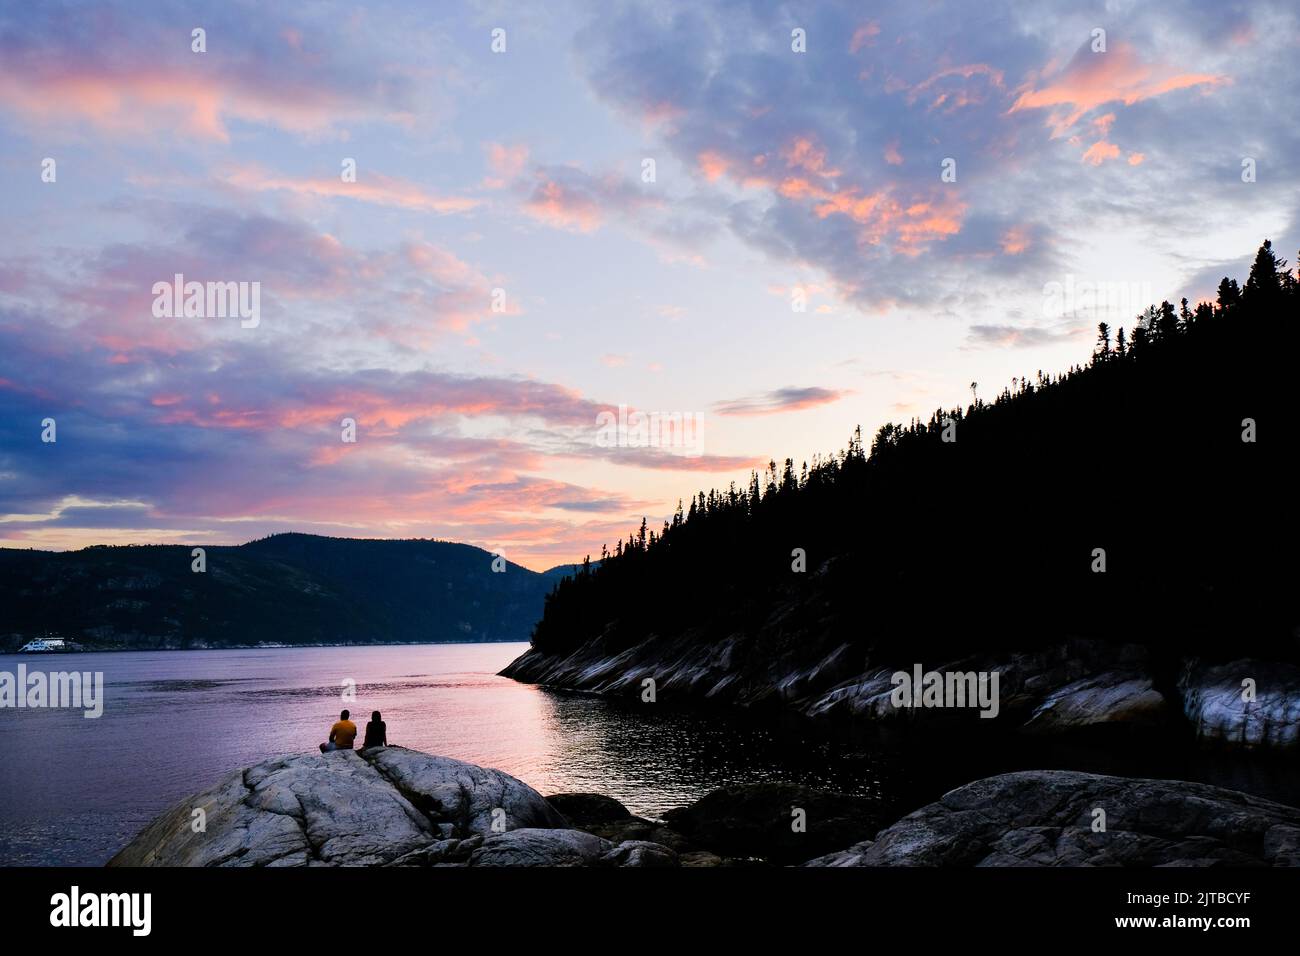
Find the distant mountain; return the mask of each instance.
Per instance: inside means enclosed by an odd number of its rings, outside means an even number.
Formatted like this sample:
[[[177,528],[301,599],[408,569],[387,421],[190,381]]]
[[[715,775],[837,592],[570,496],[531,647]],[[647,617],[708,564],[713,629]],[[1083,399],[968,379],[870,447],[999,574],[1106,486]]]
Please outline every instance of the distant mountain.
[[[190,545],[98,546],[72,552],[0,549],[0,650],[11,651],[35,636],[59,635],[89,647],[178,648],[258,644],[381,643],[527,640],[547,594],[564,574],[557,568],[541,574],[506,561],[504,572],[493,572],[493,555],[473,546],[434,540],[345,539],[290,533],[231,547],[206,547],[206,572],[193,572]]]
[[[557,582],[562,579],[567,577],[571,577],[582,572],[584,566],[580,563],[574,564],[564,564],[555,566],[540,573],[553,582]],[[600,565],[599,561],[589,562],[588,570],[592,570]]]

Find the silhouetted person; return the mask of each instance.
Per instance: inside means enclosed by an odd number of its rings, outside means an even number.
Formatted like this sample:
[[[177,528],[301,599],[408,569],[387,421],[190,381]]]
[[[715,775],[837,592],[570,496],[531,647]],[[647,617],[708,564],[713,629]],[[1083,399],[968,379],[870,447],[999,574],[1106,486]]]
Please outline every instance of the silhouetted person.
[[[330,732],[328,742],[320,745],[321,753],[339,750],[352,750],[355,737],[357,733],[357,726],[349,719],[350,713],[346,708],[340,715],[340,720],[333,725]]]
[[[370,720],[366,725],[362,749],[377,746],[387,746],[386,731],[386,726],[379,711],[374,711]]]

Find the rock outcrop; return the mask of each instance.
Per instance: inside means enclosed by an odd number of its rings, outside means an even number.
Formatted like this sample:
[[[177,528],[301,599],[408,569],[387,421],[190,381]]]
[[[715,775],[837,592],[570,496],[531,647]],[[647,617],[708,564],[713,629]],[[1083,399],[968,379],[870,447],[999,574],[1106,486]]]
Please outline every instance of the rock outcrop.
[[[186,800],[158,818],[110,861],[109,866],[291,866],[314,865],[642,865],[674,860],[673,850],[640,844],[619,845],[576,830],[535,790],[501,771],[396,747],[275,758],[233,774],[211,789]]]
[[[752,857],[785,864],[802,862],[812,857],[852,844],[875,833],[882,824],[875,803],[865,798],[783,782],[766,782],[725,787],[715,790],[688,807],[668,811],[665,815],[667,825],[688,839],[720,855],[739,858]]]
[[[574,829],[522,828],[487,837],[477,836],[466,839],[438,841],[407,854],[393,862],[398,866],[469,866],[558,867],[603,866],[673,866],[678,864],[677,854],[665,846],[645,841],[623,841],[617,844],[590,833]]]
[[[1167,696],[1153,678],[1146,649],[1139,645],[1112,645],[1090,640],[1072,640],[1042,649],[922,662],[926,671],[999,673],[998,714],[987,724],[1037,735],[1089,732],[1103,726],[1163,730],[1186,717],[1200,738],[1232,746],[1300,747],[1300,668],[1286,663],[1251,661],[1188,670],[1180,690]],[[501,673],[516,680],[612,695],[640,694],[645,678],[654,678],[659,699],[683,698],[743,706],[778,705],[809,717],[842,718],[871,723],[933,724],[974,719],[978,709],[917,709],[895,706],[893,673],[913,667],[911,663],[876,664],[844,643],[831,645],[813,638],[801,647],[760,647],[753,636],[733,635],[713,641],[691,633],[670,639],[653,637],[635,646],[612,651],[599,638],[564,655],[548,655],[530,648]],[[1252,676],[1260,688],[1256,702],[1243,701],[1241,680]]]
[[[1025,731],[1041,733],[1100,726],[1105,724],[1152,725],[1165,718],[1169,709],[1164,695],[1154,689],[1152,679],[1144,674],[1107,671],[1086,677],[1050,691],[1037,703],[1031,716],[1024,726]]]
[[[563,814],[572,827],[601,837],[616,844],[652,844],[673,850],[679,865],[687,867],[702,867],[728,865],[735,861],[717,855],[663,823],[632,815],[618,800],[604,795],[591,793],[563,793],[549,796],[547,800]]]
[[[872,807],[865,799],[778,783],[723,788],[657,822],[633,816],[618,801],[595,794],[557,794],[554,806],[530,787],[502,772],[395,747],[277,758],[241,771],[160,816],[110,861],[109,866],[220,866],[589,867],[734,865],[758,861],[826,866],[1300,865],[1300,810],[1230,790],[1197,783],[1122,778],[1067,771],[1027,771],[986,778],[962,787],[878,832]],[[793,826],[793,810],[803,810],[802,827]],[[1104,811],[1105,831],[1092,829]]]
[[[1180,682],[1184,713],[1202,740],[1225,745],[1249,748],[1265,747],[1290,748],[1300,744],[1300,669],[1293,665],[1246,659],[1216,666],[1190,666]]]
[[[1124,778],[1066,771],[1026,771],[985,778],[957,789],[879,832],[874,839],[807,862],[807,866],[1291,866],[1300,865],[1300,809],[1217,787],[1189,782]],[[1104,814],[1105,831],[1093,831],[1099,810]]]

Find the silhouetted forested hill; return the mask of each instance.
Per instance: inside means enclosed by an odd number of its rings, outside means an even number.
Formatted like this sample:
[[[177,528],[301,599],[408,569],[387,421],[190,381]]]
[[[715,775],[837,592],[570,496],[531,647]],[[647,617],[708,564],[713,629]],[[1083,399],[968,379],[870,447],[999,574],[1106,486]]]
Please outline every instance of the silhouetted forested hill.
[[[534,648],[545,654],[563,654],[595,638],[611,653],[654,635],[713,641],[732,633],[797,634],[804,624],[782,621],[792,606],[814,618],[829,647],[844,640],[877,659],[936,659],[934,654],[1026,646],[1074,635],[1142,642],[1168,663],[1179,655],[1295,657],[1300,619],[1294,453],[1300,431],[1292,404],[1300,342],[1300,297],[1295,280],[1265,243],[1244,286],[1225,278],[1216,304],[1153,306],[1128,330],[1100,326],[1097,350],[1088,363],[1060,375],[1028,374],[990,401],[935,412],[928,421],[882,427],[867,448],[857,435],[845,450],[797,469],[791,460],[752,477],[748,487],[701,492],[660,529],[641,528],[597,567],[560,583],[533,635]],[[806,554],[807,572],[792,570],[797,548]]]
[[[0,650],[12,650],[28,639],[51,633],[93,646],[182,647],[280,642],[289,644],[490,640],[525,640],[555,579],[509,563],[503,573],[492,572],[492,554],[467,545],[431,540],[342,539],[300,534],[281,534],[236,547],[207,547],[205,573],[193,572],[190,546],[93,547],[69,553],[0,549]]]

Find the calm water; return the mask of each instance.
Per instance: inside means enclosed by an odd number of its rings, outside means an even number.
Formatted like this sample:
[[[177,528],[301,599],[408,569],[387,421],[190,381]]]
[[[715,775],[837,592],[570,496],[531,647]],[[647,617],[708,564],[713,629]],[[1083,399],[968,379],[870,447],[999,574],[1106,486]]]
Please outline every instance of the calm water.
[[[0,669],[15,672],[19,663],[44,670],[103,671],[106,703],[100,719],[85,719],[75,710],[0,710],[0,864],[102,864],[164,808],[241,768],[273,756],[315,751],[341,708],[340,682],[356,681],[356,701],[345,705],[363,720],[376,708],[384,714],[391,743],[500,768],[543,792],[596,791],[617,797],[635,813],[653,816],[728,783],[782,778],[862,793],[880,793],[886,770],[857,759],[838,759],[834,747],[772,724],[711,712],[705,717],[652,705],[622,705],[586,695],[548,691],[495,676],[495,672],[527,648],[524,644],[446,645],[3,656]]]
[[[880,735],[852,738],[802,721],[723,710],[687,710],[543,689],[494,676],[527,646],[523,644],[448,645],[0,656],[0,670],[15,672],[19,663],[43,670],[103,671],[106,685],[103,717],[85,720],[80,711],[0,709],[0,865],[101,865],[161,811],[239,769],[282,753],[314,753],[339,713],[341,681],[356,681],[356,701],[345,705],[364,722],[373,709],[383,711],[391,743],[500,768],[544,793],[591,791],[613,795],[638,814],[654,817],[727,784],[779,779],[861,794],[879,802],[885,823],[972,779],[1012,769],[1059,768],[1212,782],[1300,806],[1300,773],[1294,760],[1247,757],[1216,758],[1170,741],[1136,743],[1125,730],[1110,747],[1067,748],[1059,742]]]

